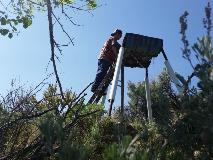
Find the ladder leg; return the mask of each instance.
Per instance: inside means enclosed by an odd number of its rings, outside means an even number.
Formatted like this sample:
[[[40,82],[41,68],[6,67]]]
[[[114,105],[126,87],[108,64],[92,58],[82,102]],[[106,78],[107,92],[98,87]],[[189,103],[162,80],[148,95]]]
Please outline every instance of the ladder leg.
[[[162,49],[162,53],[163,55],[165,60],[168,60],[167,56],[164,50],[165,49]]]
[[[109,108],[109,117],[111,117],[112,107],[114,100],[111,100],[111,102]]]
[[[175,73],[171,65],[170,64],[168,59],[163,49],[162,51],[163,55],[165,59],[165,62],[164,63],[167,69],[167,71],[172,81],[175,85],[179,93],[182,94],[184,90],[178,79],[175,74]]]
[[[152,114],[151,101],[150,90],[149,83],[148,72],[148,68],[146,68],[145,84],[146,96],[147,104],[148,118],[150,122],[152,119]]]
[[[114,101],[117,87],[118,81],[119,76],[122,62],[123,61],[124,47],[122,46],[119,51],[118,57],[117,60],[114,74],[112,82],[112,85],[109,96],[110,107],[110,111],[109,115],[111,115],[112,106]]]
[[[176,76],[175,73],[168,60],[167,59],[164,63],[167,69],[169,75],[172,81],[175,85],[179,93],[182,94],[184,89],[183,88]]]
[[[121,70],[121,116],[123,122],[124,116],[124,66],[122,63]]]

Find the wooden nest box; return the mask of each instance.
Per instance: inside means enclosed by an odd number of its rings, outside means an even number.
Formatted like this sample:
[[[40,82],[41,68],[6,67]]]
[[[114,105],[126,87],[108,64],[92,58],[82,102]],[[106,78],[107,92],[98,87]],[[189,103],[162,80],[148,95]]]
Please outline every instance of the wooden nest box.
[[[134,67],[147,68],[149,65],[153,57],[157,57],[159,53],[163,50],[163,40],[161,39],[150,37],[145,36],[137,34],[130,33],[126,33],[125,37],[124,38],[123,43],[124,49],[125,47],[124,54],[123,63],[125,67]]]

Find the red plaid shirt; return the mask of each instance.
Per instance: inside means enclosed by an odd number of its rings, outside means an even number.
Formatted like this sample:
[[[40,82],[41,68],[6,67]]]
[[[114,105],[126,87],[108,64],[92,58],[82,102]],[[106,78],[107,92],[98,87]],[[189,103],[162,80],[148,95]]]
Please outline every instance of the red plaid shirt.
[[[99,59],[106,59],[112,62],[115,62],[116,61],[120,46],[121,46],[116,40],[116,43],[113,39],[113,37],[110,37],[105,43],[101,50],[100,54]],[[117,53],[115,54],[112,49],[112,46],[115,46],[116,48]]]

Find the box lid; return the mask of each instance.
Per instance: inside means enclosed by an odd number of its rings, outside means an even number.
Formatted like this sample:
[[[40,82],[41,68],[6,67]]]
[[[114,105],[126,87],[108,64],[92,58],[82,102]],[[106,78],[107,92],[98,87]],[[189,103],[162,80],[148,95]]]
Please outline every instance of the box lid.
[[[157,57],[160,52],[162,51],[163,47],[163,40],[158,38],[155,38],[137,34],[130,33],[126,33],[126,34],[123,41],[123,45],[125,49],[124,52],[124,58],[123,60],[124,66],[129,67],[136,67],[145,68],[149,66],[150,62],[153,57]]]

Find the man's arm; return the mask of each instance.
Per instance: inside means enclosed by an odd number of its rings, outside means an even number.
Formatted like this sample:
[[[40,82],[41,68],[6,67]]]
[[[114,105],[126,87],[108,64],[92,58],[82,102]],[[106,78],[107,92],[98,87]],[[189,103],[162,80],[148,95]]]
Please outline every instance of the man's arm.
[[[113,54],[114,53],[115,55],[119,54],[117,52],[117,50],[115,46],[114,44],[112,47]]]
[[[111,46],[112,44],[112,50],[115,55],[117,55],[118,54],[116,46],[116,42],[114,40],[113,38],[112,42]]]

